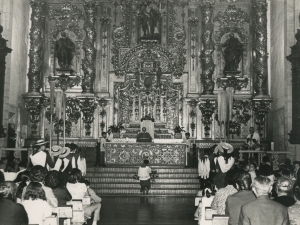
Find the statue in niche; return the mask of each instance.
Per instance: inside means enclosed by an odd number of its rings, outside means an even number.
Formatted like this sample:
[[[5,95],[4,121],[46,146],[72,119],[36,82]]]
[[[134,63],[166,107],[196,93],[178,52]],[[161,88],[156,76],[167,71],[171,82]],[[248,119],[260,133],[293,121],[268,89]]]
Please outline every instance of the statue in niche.
[[[243,44],[237,39],[239,38],[234,37],[234,33],[230,33],[229,35],[229,39],[221,46],[226,48],[224,49],[223,54],[225,62],[224,73],[224,74],[231,73],[240,73],[240,71],[238,71],[239,64],[242,58],[243,54]]]
[[[142,36],[141,34],[142,39],[157,39],[159,38],[159,34],[158,23],[159,25],[160,15],[159,10],[157,5],[153,3],[154,4],[143,4],[139,13],[140,22],[142,31]]]
[[[61,38],[55,42],[55,57],[57,58],[58,62],[59,65],[61,69],[70,69],[72,65],[72,61],[75,54],[75,45],[73,41],[68,37],[67,36],[66,32],[61,32]]]

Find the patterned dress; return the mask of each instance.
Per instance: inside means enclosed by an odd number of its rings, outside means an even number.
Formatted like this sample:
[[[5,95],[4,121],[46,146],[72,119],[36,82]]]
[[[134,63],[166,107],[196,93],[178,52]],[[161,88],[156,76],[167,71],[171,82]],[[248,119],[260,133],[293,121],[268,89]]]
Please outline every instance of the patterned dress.
[[[234,194],[238,192],[232,185],[228,185],[224,188],[222,188],[218,191],[217,192],[213,201],[211,205],[212,209],[217,210],[217,214],[221,215],[225,215],[225,210],[226,206],[225,204],[228,196]]]
[[[297,201],[294,205],[288,208],[289,217],[290,221],[290,225],[300,225],[300,201]]]

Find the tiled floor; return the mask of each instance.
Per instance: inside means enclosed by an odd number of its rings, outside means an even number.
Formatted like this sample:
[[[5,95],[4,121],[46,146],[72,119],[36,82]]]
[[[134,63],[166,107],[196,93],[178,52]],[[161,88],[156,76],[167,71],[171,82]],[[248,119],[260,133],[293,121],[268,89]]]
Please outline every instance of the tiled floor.
[[[194,217],[193,214],[196,209],[194,205],[194,197],[103,197],[101,210],[100,217],[99,225],[166,225],[170,224],[175,225],[196,225],[198,221],[194,221]]]

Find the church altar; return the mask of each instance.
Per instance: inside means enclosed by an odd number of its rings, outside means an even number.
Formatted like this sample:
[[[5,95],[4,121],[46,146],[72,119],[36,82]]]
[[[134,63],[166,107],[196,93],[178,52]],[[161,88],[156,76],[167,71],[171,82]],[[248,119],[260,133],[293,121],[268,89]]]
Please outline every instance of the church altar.
[[[151,166],[185,166],[186,158],[186,152],[185,154],[186,144],[176,143],[126,143],[110,142],[106,144],[106,163],[109,167],[109,165],[140,165],[144,159],[148,159]]]

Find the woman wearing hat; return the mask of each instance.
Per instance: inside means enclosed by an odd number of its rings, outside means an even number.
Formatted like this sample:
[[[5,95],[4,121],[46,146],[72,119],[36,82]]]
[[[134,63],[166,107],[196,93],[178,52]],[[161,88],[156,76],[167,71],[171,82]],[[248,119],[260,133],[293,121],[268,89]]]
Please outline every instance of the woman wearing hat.
[[[39,165],[45,167],[48,165],[51,169],[52,168],[54,167],[54,163],[48,151],[45,151],[46,149],[45,145],[49,142],[47,142],[41,139],[36,142],[34,146],[35,150],[34,151],[29,157],[28,167]]]
[[[232,157],[233,149],[232,145],[229,144],[224,142],[222,142],[215,148],[215,152],[214,153],[218,156],[216,157],[215,157],[213,161],[216,174],[213,179],[215,184],[216,185],[218,189],[223,188],[226,186],[225,181],[227,171],[231,169],[234,164],[234,158]]]

